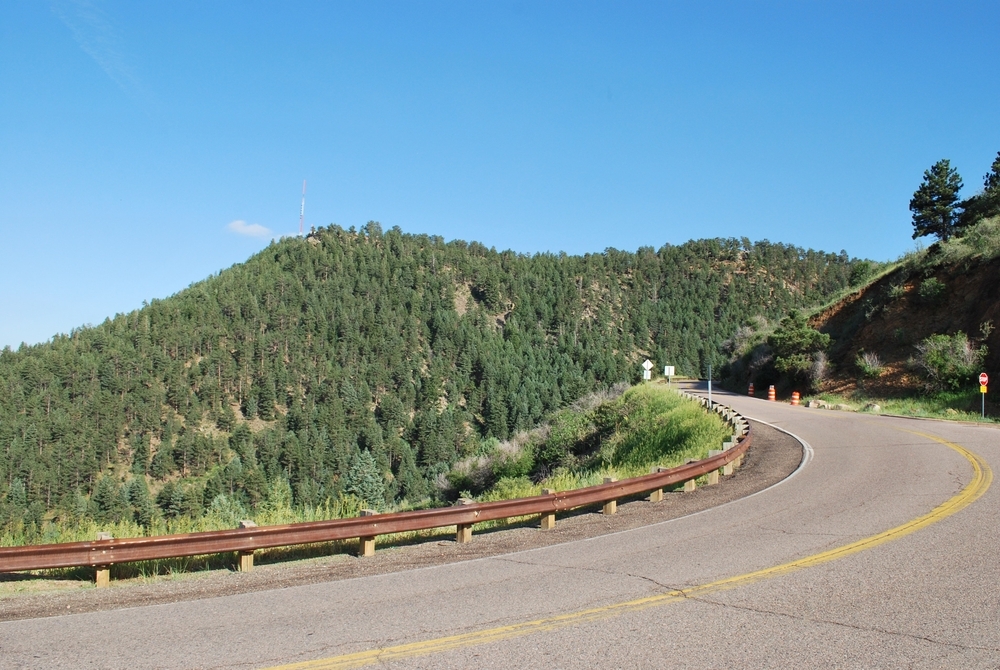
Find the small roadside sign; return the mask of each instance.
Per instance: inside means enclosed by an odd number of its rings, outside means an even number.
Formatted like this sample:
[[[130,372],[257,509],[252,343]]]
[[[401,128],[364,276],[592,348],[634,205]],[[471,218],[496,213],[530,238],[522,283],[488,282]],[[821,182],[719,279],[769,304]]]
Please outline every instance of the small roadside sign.
[[[980,389],[981,397],[981,410],[982,416],[985,420],[985,396],[987,392],[987,387],[989,380],[988,374],[986,372],[982,372],[979,376]]]
[[[643,369],[648,371],[652,369],[653,368],[653,364],[647,358],[642,365]]]
[[[643,369],[643,379],[647,381],[651,379],[651,370],[653,367],[653,365],[647,358],[642,365]]]
[[[675,366],[665,366],[664,369],[664,376],[669,377],[671,377],[675,375]]]

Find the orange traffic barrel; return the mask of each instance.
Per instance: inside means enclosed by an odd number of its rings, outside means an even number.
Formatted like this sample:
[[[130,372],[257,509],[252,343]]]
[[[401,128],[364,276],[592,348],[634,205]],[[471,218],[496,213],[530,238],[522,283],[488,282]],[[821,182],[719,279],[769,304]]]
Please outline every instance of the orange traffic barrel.
[[[800,397],[800,396],[799,392],[795,391],[794,391],[791,396],[791,405],[796,406],[794,405],[799,405]]]
[[[751,382],[749,385],[748,391],[748,395],[750,396],[754,396],[754,384]]]
[[[768,400],[770,401],[774,401],[776,400],[776,396],[775,387],[774,385],[770,385],[768,391]]]

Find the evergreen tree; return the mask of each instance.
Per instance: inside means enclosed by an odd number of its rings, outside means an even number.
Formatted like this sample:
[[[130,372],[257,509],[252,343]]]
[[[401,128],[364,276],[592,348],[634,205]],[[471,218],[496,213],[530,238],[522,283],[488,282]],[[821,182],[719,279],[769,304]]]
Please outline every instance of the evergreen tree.
[[[911,211],[914,229],[913,238],[929,235],[934,235],[943,240],[948,240],[954,232],[957,224],[956,206],[959,201],[959,192],[963,185],[957,170],[952,168],[948,159],[942,159],[924,172],[924,180],[911,199],[909,206]]]
[[[126,485],[126,496],[133,520],[141,526],[148,527],[153,519],[154,511],[154,507],[149,492],[148,487],[143,477],[135,477],[128,481]]]
[[[384,505],[385,486],[383,478],[378,471],[375,459],[368,450],[358,450],[346,477],[345,491],[356,496],[369,506],[375,509],[381,509]]]
[[[20,512],[24,510],[27,506],[27,493],[23,481],[19,478],[13,481],[8,492],[8,502],[15,511]]]
[[[122,492],[118,484],[112,476],[106,475],[100,478],[91,497],[91,501],[94,507],[94,515],[96,520],[107,523],[115,523],[123,519],[127,504],[127,498],[123,497]]]
[[[963,211],[958,224],[963,227],[970,226],[985,218],[1000,216],[1000,151],[991,166],[991,171],[984,176],[984,186],[982,192],[962,202]]]

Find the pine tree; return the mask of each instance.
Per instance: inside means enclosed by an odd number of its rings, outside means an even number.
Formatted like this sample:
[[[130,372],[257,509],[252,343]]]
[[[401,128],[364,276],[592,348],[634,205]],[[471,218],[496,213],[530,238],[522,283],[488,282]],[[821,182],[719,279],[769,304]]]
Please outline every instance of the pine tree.
[[[909,206],[911,212],[914,229],[913,238],[929,235],[936,235],[939,239],[947,241],[954,233],[958,219],[956,212],[956,206],[959,201],[959,192],[963,185],[956,169],[951,168],[949,159],[942,159],[924,172],[924,180],[911,199]]]
[[[141,526],[148,527],[152,520],[154,513],[153,503],[150,497],[149,490],[143,477],[134,477],[126,485],[126,495],[131,511],[133,520]]]
[[[984,219],[1000,215],[1000,151],[991,167],[991,171],[984,176],[984,186],[982,192],[962,202],[963,211],[958,224],[964,228],[975,224]]]
[[[95,509],[95,517],[98,521],[108,523],[116,523],[123,518],[127,501],[122,495],[119,485],[109,474],[100,478],[91,497],[91,501]]]
[[[358,450],[346,477],[345,491],[356,496],[369,506],[375,509],[381,509],[384,505],[385,486],[382,476],[378,471],[374,457],[366,450]]]

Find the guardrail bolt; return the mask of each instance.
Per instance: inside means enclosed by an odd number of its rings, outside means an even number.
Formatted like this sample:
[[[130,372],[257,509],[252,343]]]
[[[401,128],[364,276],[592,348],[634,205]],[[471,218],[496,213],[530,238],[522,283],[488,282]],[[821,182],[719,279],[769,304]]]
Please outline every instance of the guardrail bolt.
[[[543,530],[549,530],[555,528],[556,522],[556,516],[554,511],[549,513],[543,513],[540,518],[540,528]],[[542,495],[553,495],[556,493],[554,489],[548,488],[544,488],[542,491]]]
[[[602,513],[606,515],[612,515],[616,513],[617,509],[617,500],[612,500],[605,502],[602,509]],[[617,478],[613,477],[604,477],[604,483],[607,484],[613,483],[617,481]]]
[[[359,537],[359,542],[358,557],[370,557],[374,555],[375,551],[375,535]],[[377,512],[371,509],[362,509],[359,516],[364,517],[375,516]]]

